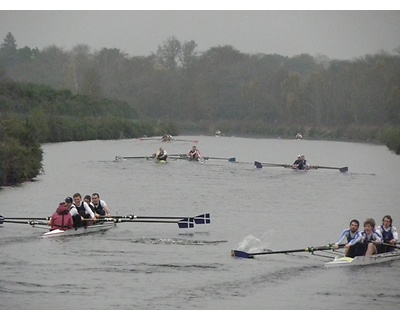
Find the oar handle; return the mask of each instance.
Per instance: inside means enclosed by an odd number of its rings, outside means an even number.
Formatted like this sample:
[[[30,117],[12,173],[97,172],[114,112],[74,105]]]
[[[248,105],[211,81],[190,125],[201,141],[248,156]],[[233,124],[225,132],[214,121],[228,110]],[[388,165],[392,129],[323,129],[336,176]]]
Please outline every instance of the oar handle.
[[[9,220],[49,220],[51,219],[50,215],[49,217],[32,218],[25,218],[21,217],[23,218],[17,217],[3,217],[4,221]]]
[[[0,223],[0,224],[4,222],[5,223],[23,224],[34,225],[47,225],[47,222],[39,221],[27,220],[29,221],[14,220],[16,221],[6,220],[5,220]]]
[[[382,242],[381,245],[389,246],[390,247],[400,249],[400,246],[398,245],[396,245],[388,243]],[[371,242],[373,241],[369,241],[367,242]]]

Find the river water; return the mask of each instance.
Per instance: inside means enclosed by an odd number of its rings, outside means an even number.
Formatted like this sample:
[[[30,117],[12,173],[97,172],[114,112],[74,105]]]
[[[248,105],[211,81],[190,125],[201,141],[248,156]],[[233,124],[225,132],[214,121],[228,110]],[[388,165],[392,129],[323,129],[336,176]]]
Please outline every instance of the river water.
[[[135,139],[130,140],[71,142],[44,145],[44,172],[36,181],[0,190],[0,214],[6,217],[46,217],[52,214],[60,201],[76,192],[83,195],[98,192],[114,214],[152,216],[193,216],[204,213],[211,213],[211,224],[197,225],[192,229],[180,229],[175,224],[141,223],[122,223],[104,233],[73,237],[45,239],[39,237],[44,230],[24,225],[5,223],[0,227],[1,260],[0,265],[0,310],[7,310],[321,310],[353,310],[374,309],[397,310],[400,306],[399,276],[400,260],[390,264],[351,268],[324,268],[323,263],[329,260],[308,253],[265,255],[250,259],[233,258],[230,254],[231,249],[258,250],[287,250],[326,245],[335,241],[354,217],[362,222],[369,216],[380,222],[384,214],[392,214],[395,226],[400,227],[400,199],[399,194],[400,158],[383,146],[355,143],[297,140],[196,136],[181,136],[182,141],[164,142]],[[156,152],[161,145],[170,153],[186,153],[195,142],[204,156],[227,158],[236,157],[236,163],[220,159],[207,160],[204,164],[178,160],[163,165],[144,159],[115,160],[115,156],[145,156]],[[312,165],[350,168],[347,174],[333,168],[298,172],[282,167],[253,168],[254,161],[282,164],[293,162],[298,154],[304,154]]]

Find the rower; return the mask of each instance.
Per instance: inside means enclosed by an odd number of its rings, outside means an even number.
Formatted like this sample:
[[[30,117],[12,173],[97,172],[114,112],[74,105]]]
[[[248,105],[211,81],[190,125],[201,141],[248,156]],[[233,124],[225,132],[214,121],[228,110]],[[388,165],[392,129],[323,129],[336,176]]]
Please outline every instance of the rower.
[[[381,238],[382,236],[383,244],[379,245],[377,249],[378,249],[378,253],[393,251],[398,241],[398,234],[397,230],[392,224],[392,217],[389,215],[385,215],[382,220],[382,225],[378,226],[375,230],[380,234]]]
[[[356,218],[350,221],[350,223],[349,228],[344,230],[341,235],[337,242],[334,244],[334,248],[336,251],[339,247],[339,244],[346,239],[348,243],[344,246],[345,250],[345,256],[353,258],[357,255],[361,255],[361,245],[359,241],[361,238],[361,234],[358,229],[359,229],[359,222]]]
[[[73,198],[74,204],[79,214],[74,216],[76,220],[76,222],[74,219],[75,225],[75,227],[81,226],[85,226],[93,224],[96,218],[94,213],[91,208],[87,202],[83,201],[80,193],[74,193]],[[93,221],[86,221],[86,219],[90,219]]]
[[[297,160],[296,160],[294,164],[294,168],[298,169],[299,170],[307,170],[311,168],[311,167],[307,160],[306,160],[304,155],[300,155]]]
[[[61,202],[56,210],[53,214],[48,224],[50,225],[50,230],[65,230],[72,229],[74,224],[73,221],[72,216],[70,212],[70,209],[72,205],[72,198],[68,197],[65,200],[65,202]]]
[[[168,142],[173,140],[172,136],[170,134],[166,134],[166,132],[162,137],[161,141],[164,142]]]
[[[375,231],[375,223],[374,219],[370,218],[369,218],[365,220],[364,225],[364,231],[361,232],[361,238],[363,249],[363,254],[361,254],[367,257],[369,257],[377,253],[377,246],[378,246],[382,243],[382,239],[380,234],[379,233]]]
[[[162,161],[160,160],[166,161],[168,156],[168,155],[166,151],[163,147],[160,147],[158,152],[155,155],[155,157],[156,159]]]
[[[98,193],[93,193],[92,196],[92,203],[93,205],[96,218],[100,218],[111,217],[112,214],[110,209],[104,200],[100,199],[100,197]]]
[[[189,160],[194,160],[198,161],[201,157],[200,151],[198,150],[196,146],[192,146],[192,147],[191,151],[190,149],[187,155],[189,156]]]

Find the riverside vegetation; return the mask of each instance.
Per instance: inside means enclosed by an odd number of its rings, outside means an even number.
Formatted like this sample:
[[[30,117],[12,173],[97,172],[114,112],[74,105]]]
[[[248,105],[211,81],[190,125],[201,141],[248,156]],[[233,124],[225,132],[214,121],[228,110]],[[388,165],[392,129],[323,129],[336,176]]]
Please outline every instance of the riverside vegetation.
[[[291,58],[275,54],[244,54],[230,46],[213,47],[204,52],[198,52],[194,40],[182,42],[171,36],[148,56],[131,57],[115,48],[92,52],[87,45],[77,45],[70,52],[52,45],[44,49],[18,48],[14,36],[9,31],[0,47],[0,185],[15,185],[35,178],[42,170],[42,158],[41,143],[98,139],[117,139],[161,135],[167,132],[173,135],[182,133],[213,134],[217,129],[228,135],[293,138],[300,131],[306,139],[354,141],[384,144],[396,153],[400,155],[400,49],[393,55],[384,52],[348,61],[331,60],[323,56],[313,57],[305,53]]]

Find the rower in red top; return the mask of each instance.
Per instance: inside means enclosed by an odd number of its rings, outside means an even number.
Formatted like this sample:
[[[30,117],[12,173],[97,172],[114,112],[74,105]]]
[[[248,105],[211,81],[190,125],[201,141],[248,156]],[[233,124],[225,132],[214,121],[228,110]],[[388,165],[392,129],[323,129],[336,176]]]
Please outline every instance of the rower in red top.
[[[50,228],[51,226],[51,231],[57,229],[61,230],[65,230],[72,229],[73,227],[73,221],[72,216],[69,210],[72,204],[72,198],[68,197],[67,197],[65,201],[65,202],[60,203],[57,209],[53,214],[49,222]]]

